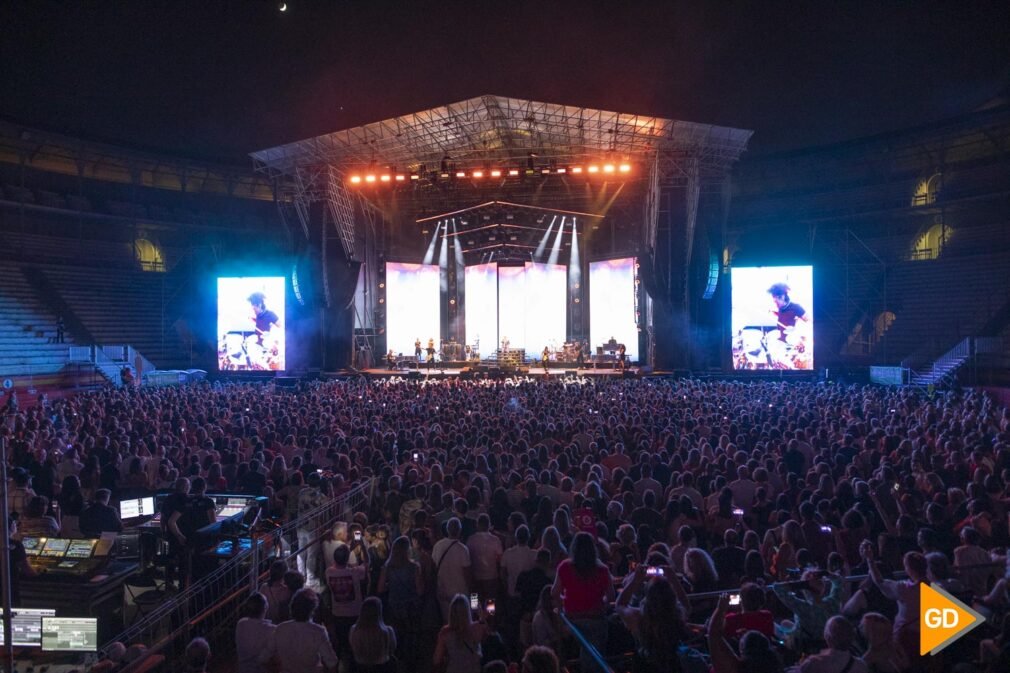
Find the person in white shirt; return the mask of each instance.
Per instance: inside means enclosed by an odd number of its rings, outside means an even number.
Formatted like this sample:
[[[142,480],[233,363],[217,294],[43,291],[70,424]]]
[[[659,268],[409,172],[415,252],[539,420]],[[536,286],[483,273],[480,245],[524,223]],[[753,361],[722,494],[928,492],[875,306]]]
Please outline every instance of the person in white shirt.
[[[268,645],[276,626],[266,619],[268,601],[262,593],[256,592],[249,596],[243,608],[245,616],[239,620],[236,626],[235,638],[237,654],[237,670],[243,673],[262,673],[266,670],[260,662],[260,656]]]
[[[496,599],[498,591],[499,566],[503,553],[501,540],[494,534],[490,532],[490,517],[486,514],[479,514],[477,521],[477,532],[471,535],[467,542],[467,546],[470,556],[474,579],[475,588],[480,596],[482,604],[489,599]]]
[[[346,659],[350,656],[349,635],[351,628],[359,616],[364,598],[363,586],[367,578],[368,565],[348,566],[351,549],[345,545],[336,549],[333,554],[334,564],[325,571],[326,584],[321,597],[322,620],[329,628],[335,650],[340,658]]]
[[[530,531],[526,525],[520,525],[515,532],[516,545],[505,550],[501,559],[501,571],[509,601],[518,603],[519,595],[516,588],[517,577],[522,573],[533,568],[536,560],[536,551],[529,546],[530,538]]]
[[[750,510],[753,503],[757,485],[751,478],[750,471],[747,466],[742,465],[737,468],[737,480],[732,482],[728,486],[733,493],[733,499],[736,506],[743,509],[747,514]]]
[[[790,673],[859,673],[868,673],[869,669],[863,661],[851,653],[856,633],[855,627],[844,617],[836,615],[830,618],[824,627],[824,637],[827,647],[819,653],[806,658],[798,665],[790,669]]]
[[[291,600],[290,609],[292,620],[284,622],[276,627],[259,658],[260,664],[266,665],[272,660],[276,661],[280,673],[319,673],[320,667],[328,673],[335,673],[338,661],[325,627],[310,621],[318,606],[318,597],[312,589],[306,587],[298,591]]]
[[[438,541],[433,548],[432,557],[436,570],[436,593],[444,620],[448,617],[450,604],[454,596],[458,594],[469,595],[471,583],[471,561],[469,549],[460,539],[462,524],[458,518],[452,517],[446,522],[447,537]]]
[[[962,545],[954,549],[954,566],[961,570],[960,575],[962,580],[969,590],[977,597],[987,596],[989,579],[993,572],[990,554],[980,546],[981,536],[973,527],[968,526],[962,529],[960,534]]]
[[[641,504],[645,491],[652,491],[656,494],[657,501],[662,497],[663,493],[662,485],[652,477],[652,467],[648,464],[641,465],[641,477],[634,485],[634,490],[636,503]]]

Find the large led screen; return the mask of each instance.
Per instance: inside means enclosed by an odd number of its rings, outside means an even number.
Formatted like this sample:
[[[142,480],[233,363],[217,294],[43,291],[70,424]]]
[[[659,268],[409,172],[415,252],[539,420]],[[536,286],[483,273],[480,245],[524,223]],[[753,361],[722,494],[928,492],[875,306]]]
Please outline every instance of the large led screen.
[[[733,368],[737,370],[812,370],[814,365],[813,294],[812,266],[781,266],[777,267],[740,267],[731,269],[731,328]]]
[[[614,344],[624,344],[629,361],[638,360],[638,329],[635,317],[635,258],[623,258],[589,263],[590,282],[589,287],[590,293],[589,310],[591,352],[595,353],[602,346],[608,355],[614,348]]]
[[[219,277],[217,284],[217,302],[218,368],[222,371],[281,371],[285,369],[285,298],[286,286],[284,277]]]
[[[567,269],[565,265],[526,262],[525,266],[526,284],[526,300],[525,349],[530,356],[539,358],[544,348],[548,347],[553,351],[561,349],[566,339],[566,309]]]
[[[415,351],[415,341],[419,340],[425,350],[430,339],[437,351],[440,347],[441,336],[440,305],[440,271],[438,265],[386,262],[386,314],[387,348],[398,354],[413,356]]]
[[[498,333],[499,343],[497,347],[507,347],[511,349],[525,348],[525,336],[527,315],[526,310],[526,278],[524,266],[498,266]]]
[[[476,349],[483,358],[495,351],[498,340],[498,265],[493,263],[468,266],[465,270],[465,319],[466,343]]]

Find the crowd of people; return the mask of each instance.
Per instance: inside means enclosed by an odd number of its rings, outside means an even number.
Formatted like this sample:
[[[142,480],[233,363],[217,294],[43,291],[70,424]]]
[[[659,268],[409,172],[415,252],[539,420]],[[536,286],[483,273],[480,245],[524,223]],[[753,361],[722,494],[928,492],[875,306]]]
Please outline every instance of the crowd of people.
[[[298,565],[279,560],[246,606],[235,637],[240,670],[442,671],[446,672],[602,670],[588,644],[622,671],[781,671],[793,665],[804,673],[885,673],[963,667],[971,671],[1004,671],[1010,664],[1010,603],[1006,567],[1010,494],[1010,415],[984,395],[809,383],[705,382],[694,380],[516,380],[348,381],[307,384],[293,391],[243,384],[101,391],[16,411],[0,431],[11,439],[8,504],[18,517],[14,546],[26,530],[48,534],[116,525],[99,507],[142,492],[191,488],[266,496],[271,517],[288,522],[369,478],[376,485],[371,502],[347,522],[337,522],[323,540],[298,539]],[[918,583],[931,583],[985,612],[991,623],[934,657],[918,656]]]

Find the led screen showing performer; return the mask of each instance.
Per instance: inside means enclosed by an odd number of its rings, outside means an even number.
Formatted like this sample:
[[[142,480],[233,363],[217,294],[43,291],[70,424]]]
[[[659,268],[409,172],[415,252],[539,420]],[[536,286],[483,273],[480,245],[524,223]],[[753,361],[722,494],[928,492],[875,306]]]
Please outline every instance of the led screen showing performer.
[[[733,268],[731,272],[732,294],[731,323],[733,368],[737,370],[812,370],[814,366],[813,289],[812,266],[788,266],[784,267],[747,267]]]
[[[285,367],[285,279],[281,277],[218,277],[218,321],[217,325],[218,343],[218,366],[220,371],[283,371]]]

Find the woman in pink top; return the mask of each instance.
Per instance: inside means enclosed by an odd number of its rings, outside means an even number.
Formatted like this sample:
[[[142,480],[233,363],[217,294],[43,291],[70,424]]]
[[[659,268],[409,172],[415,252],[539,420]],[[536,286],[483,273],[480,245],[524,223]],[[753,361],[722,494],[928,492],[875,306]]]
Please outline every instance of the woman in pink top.
[[[601,654],[605,654],[607,635],[606,613],[615,595],[613,582],[608,567],[599,560],[596,543],[590,534],[581,531],[573,539],[571,546],[571,557],[560,564],[552,590],[554,601],[562,605],[565,613],[582,634]],[[580,670],[588,672],[599,670],[593,658],[583,649],[580,656]]]

